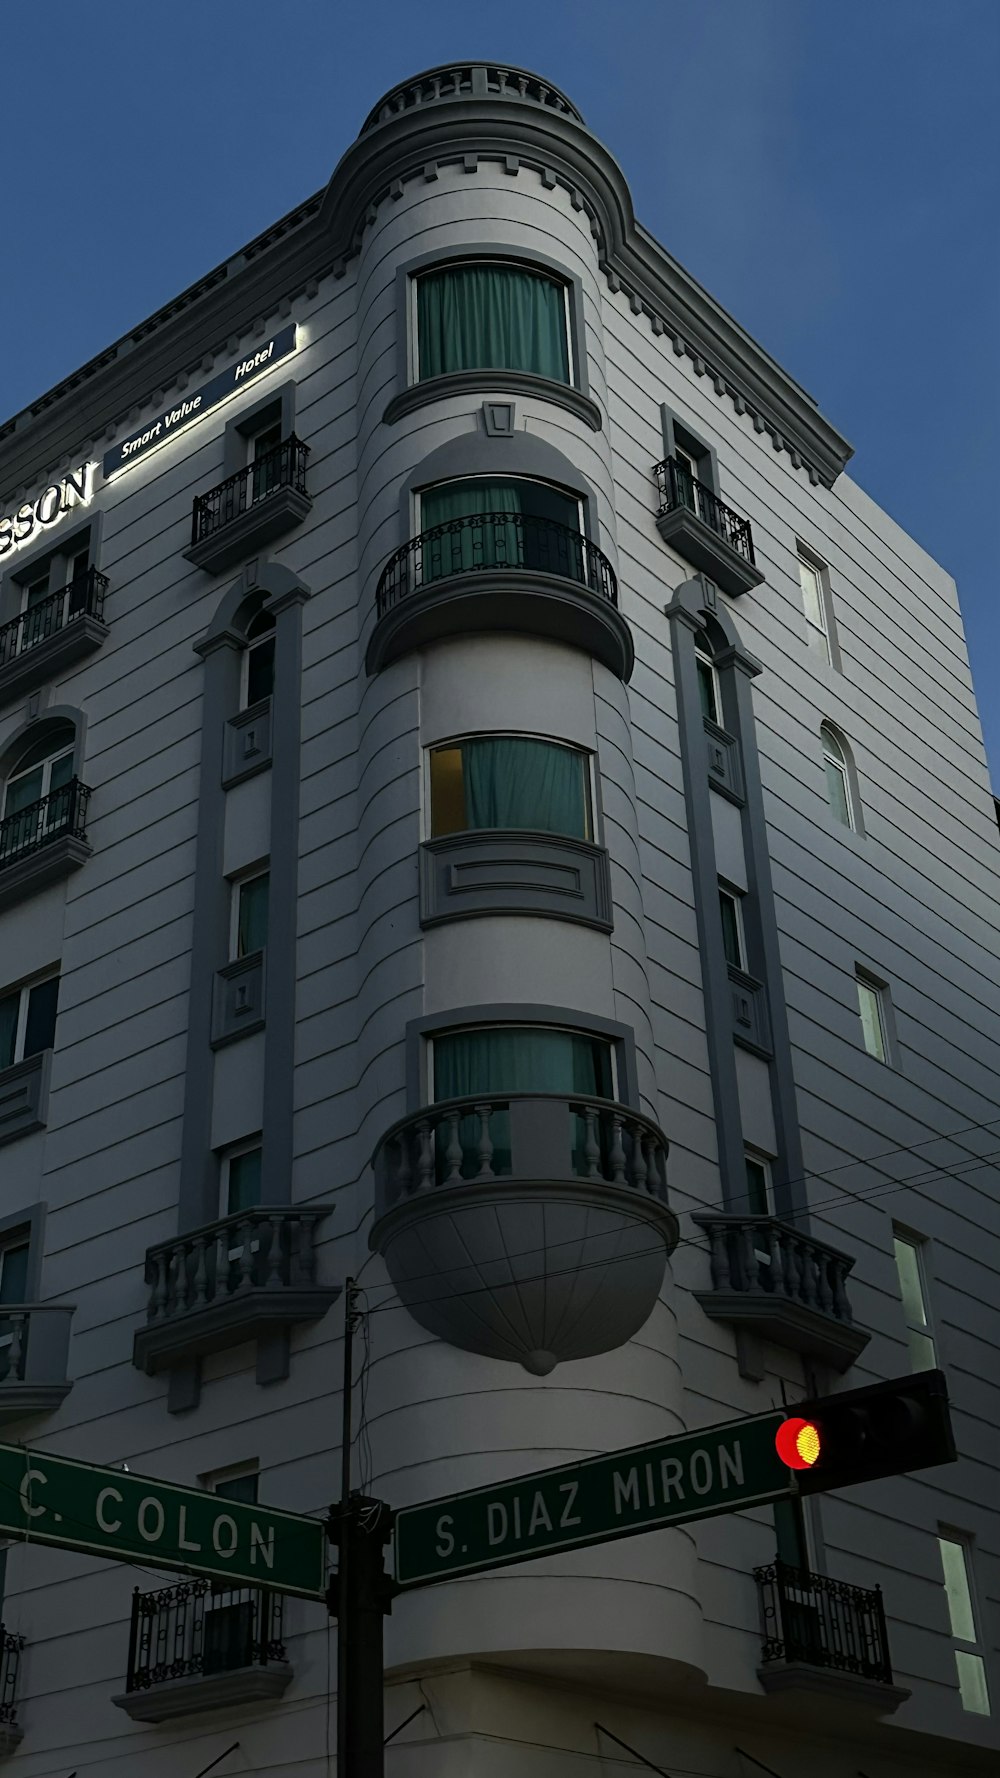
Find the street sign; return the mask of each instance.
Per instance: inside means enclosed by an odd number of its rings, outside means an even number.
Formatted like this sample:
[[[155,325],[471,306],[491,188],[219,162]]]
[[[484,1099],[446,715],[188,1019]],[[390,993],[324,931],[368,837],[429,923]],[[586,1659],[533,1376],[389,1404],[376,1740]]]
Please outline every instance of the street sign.
[[[396,1586],[406,1588],[784,1498],[791,1494],[790,1474],[775,1450],[775,1436],[785,1417],[779,1410],[527,1475],[397,1511],[395,1530]]]
[[[111,1559],[267,1587],[308,1598],[326,1599],[327,1539],[325,1520],[234,1501],[212,1493],[10,1445],[0,1445],[0,1535],[82,1551]]]

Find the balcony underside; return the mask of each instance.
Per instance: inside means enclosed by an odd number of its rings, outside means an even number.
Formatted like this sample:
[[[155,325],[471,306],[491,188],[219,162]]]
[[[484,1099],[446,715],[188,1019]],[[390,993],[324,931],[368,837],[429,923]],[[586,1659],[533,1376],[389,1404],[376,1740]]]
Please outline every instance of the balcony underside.
[[[99,649],[109,633],[109,626],[92,615],[85,614],[72,619],[50,635],[19,652],[0,669],[0,705],[14,701],[36,687],[58,678],[72,665]]]
[[[72,1382],[65,1380],[50,1383],[12,1380],[0,1381],[0,1425],[6,1425],[30,1416],[53,1413],[68,1395],[72,1387]]]
[[[206,1307],[174,1314],[140,1328],[134,1336],[133,1364],[150,1376],[196,1360],[209,1353],[280,1332],[297,1323],[320,1319],[340,1295],[340,1287],[304,1286],[281,1286],[273,1289],[263,1285],[236,1292]]]
[[[156,1723],[203,1712],[229,1710],[239,1706],[280,1699],[293,1678],[293,1668],[283,1661],[262,1666],[251,1666],[167,1680],[142,1689],[115,1695],[111,1701],[135,1722]]]
[[[220,526],[184,552],[186,559],[210,573],[217,574],[258,551],[265,545],[302,522],[310,511],[312,502],[309,496],[292,486],[280,488]]]
[[[409,652],[433,642],[466,633],[498,632],[537,635],[587,651],[627,683],[634,665],[634,651],[629,626],[611,601],[568,578],[518,568],[516,572],[490,569],[446,576],[401,597],[377,622],[368,644],[365,667],[370,675]]]
[[[741,595],[764,581],[765,575],[739,551],[687,506],[679,505],[657,516],[657,525],[662,539],[687,561],[710,577],[722,590],[733,596]]]
[[[802,1304],[774,1297],[764,1292],[721,1291],[693,1292],[696,1300],[709,1318],[724,1322],[745,1333],[803,1353],[842,1372],[853,1364],[870,1339],[868,1331]]]
[[[24,1731],[16,1722],[0,1722],[0,1756],[14,1752],[23,1739]]]
[[[834,1707],[858,1708],[877,1715],[891,1715],[912,1695],[908,1688],[823,1666],[793,1660],[786,1662],[767,1662],[758,1667],[757,1674],[763,1690],[772,1696],[780,1696],[804,1714],[815,1714],[818,1697],[826,1698]]]
[[[67,877],[83,865],[91,855],[92,849],[87,841],[72,833],[65,833],[48,840],[25,856],[0,865],[0,910],[36,893],[40,890]]]

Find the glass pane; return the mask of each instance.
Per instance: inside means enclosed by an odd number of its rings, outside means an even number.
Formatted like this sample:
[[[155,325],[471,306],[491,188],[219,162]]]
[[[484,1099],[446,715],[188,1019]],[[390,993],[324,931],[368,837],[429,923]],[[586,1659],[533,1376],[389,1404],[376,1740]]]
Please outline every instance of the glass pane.
[[[447,1034],[433,1040],[434,1098],[438,1101],[477,1093],[512,1094],[548,1093],[587,1094],[604,1098],[613,1097],[610,1043],[571,1032],[545,1028],[501,1027]]]
[[[910,1327],[920,1328],[928,1326],[918,1252],[915,1243],[898,1236],[894,1236],[894,1255],[900,1286],[905,1318]]]
[[[814,652],[829,663],[831,659],[829,641],[825,630],[811,624],[807,626],[807,639],[810,650]]]
[[[14,1062],[20,1003],[20,991],[0,998],[0,1069],[12,1066]]]
[[[247,705],[251,706],[273,694],[275,647],[275,641],[273,636],[253,645],[248,651],[247,684]]]
[[[967,1567],[967,1550],[961,1542],[941,1536],[939,1540],[944,1580],[952,1633],[957,1639],[969,1642],[976,1642],[976,1634]]]
[[[466,830],[467,824],[463,772],[463,751],[461,747],[435,748],[430,755],[431,827],[432,837]]]
[[[31,988],[29,995],[23,1055],[28,1058],[54,1046],[59,987],[59,977],[53,977]]]
[[[424,275],[417,280],[417,310],[419,377],[423,379],[466,369],[493,368],[516,369],[569,383],[569,357],[564,286],[542,275],[512,266],[479,264],[444,269]]]
[[[50,589],[50,575],[46,573],[33,582],[27,589],[26,609],[30,610],[41,601],[49,596]]]
[[[955,1655],[962,1705],[965,1710],[985,1715],[991,1714],[984,1662],[980,1656],[964,1651],[956,1650]]]
[[[227,1214],[232,1215],[261,1204],[261,1175],[262,1149],[257,1149],[229,1158],[228,1174]]]
[[[8,783],[4,808],[5,816],[9,816],[29,807],[40,800],[42,792],[43,768],[39,766]]]
[[[71,724],[62,722],[47,730],[42,738],[38,740],[17,759],[12,775],[18,775],[34,766],[56,757],[65,751],[72,751],[75,735]]]
[[[705,718],[716,723],[720,721],[714,671],[712,665],[696,652],[696,664],[702,713]]]
[[[914,1371],[937,1368],[937,1358],[933,1337],[909,1327],[907,1331],[911,1366]]]
[[[258,1472],[254,1471],[244,1475],[215,1482],[213,1491],[217,1496],[249,1504],[256,1504],[258,1499],[258,1489],[259,1477]]]
[[[808,623],[821,630],[825,630],[825,617],[822,600],[820,575],[814,567],[800,558],[799,563],[799,574],[803,597],[804,612]]]
[[[766,1216],[770,1214],[770,1208],[768,1200],[768,1172],[764,1164],[748,1156],[746,1160],[747,1195],[750,1215]]]
[[[743,968],[742,948],[740,936],[739,919],[736,901],[732,895],[720,891],[719,900],[722,923],[724,953],[728,964],[737,968]]]
[[[879,992],[859,979],[857,985],[861,1021],[865,1046],[869,1054],[884,1062],[886,1058]]]
[[[589,787],[586,756],[573,748],[521,736],[475,739],[461,744],[463,781],[468,828],[477,829],[524,829],[589,838]]]
[[[49,791],[51,792],[61,788],[71,781],[73,774],[73,753],[67,753],[52,762],[49,781]]]
[[[268,427],[255,434],[251,442],[252,448],[251,455],[254,462],[278,448],[282,440],[282,432],[280,423]]]
[[[848,828],[852,826],[846,774],[844,768],[826,754],[824,759],[829,805],[837,820]]]
[[[237,944],[237,959],[265,948],[267,937],[269,887],[269,874],[265,874],[240,884]]]
[[[26,1300],[29,1244],[25,1242],[3,1249],[0,1253],[0,1304],[23,1304]]]
[[[425,581],[456,573],[508,566],[533,569],[579,580],[585,579],[578,503],[575,498],[550,485],[517,477],[481,477],[444,483],[421,493],[420,524],[422,533],[439,526],[455,526],[424,542],[422,549],[422,573]],[[455,522],[485,515],[483,524]],[[504,514],[515,516],[515,522],[504,524]]]

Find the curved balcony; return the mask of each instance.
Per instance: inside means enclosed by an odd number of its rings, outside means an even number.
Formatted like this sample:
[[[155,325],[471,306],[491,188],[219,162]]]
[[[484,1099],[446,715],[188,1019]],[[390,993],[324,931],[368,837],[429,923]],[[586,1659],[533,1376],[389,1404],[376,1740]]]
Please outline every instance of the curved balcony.
[[[425,530],[394,552],[381,572],[376,591],[376,624],[368,645],[366,665],[370,675],[414,648],[462,633],[495,631],[537,634],[586,650],[627,681],[635,661],[630,632],[618,609],[618,587],[613,568],[601,549],[578,530],[532,514],[487,512],[459,517]]]
[[[855,1258],[773,1217],[705,1214],[693,1217],[709,1236],[712,1291],[693,1293],[708,1317],[727,1322],[744,1335],[756,1336],[804,1353],[843,1372],[855,1361],[870,1339],[869,1333],[854,1324],[847,1294],[847,1280]]]
[[[384,96],[367,116],[359,132],[361,136],[405,113],[442,103],[500,97],[552,110],[577,122],[583,121],[579,112],[560,90],[526,70],[491,64],[463,64],[441,65],[402,83]]]
[[[556,1095],[482,1095],[443,1102],[411,1114],[391,1127],[375,1149],[376,1220],[369,1242],[382,1255],[396,1290],[420,1326],[459,1348],[521,1364],[534,1374],[546,1374],[559,1362],[612,1350],[636,1334],[653,1309],[679,1229],[666,1197],[666,1138],[652,1120],[621,1104]]]

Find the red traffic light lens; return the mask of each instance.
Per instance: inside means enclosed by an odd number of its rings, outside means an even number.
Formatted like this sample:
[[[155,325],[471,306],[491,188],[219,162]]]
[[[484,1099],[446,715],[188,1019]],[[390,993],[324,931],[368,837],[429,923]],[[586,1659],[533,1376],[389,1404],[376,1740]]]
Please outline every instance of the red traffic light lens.
[[[822,1442],[819,1429],[813,1421],[800,1418],[789,1418],[778,1428],[775,1438],[776,1450],[780,1460],[790,1468],[797,1470],[807,1470],[814,1466],[821,1454]]]

